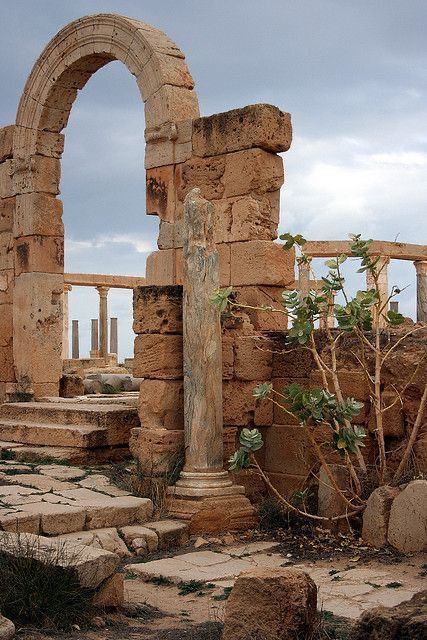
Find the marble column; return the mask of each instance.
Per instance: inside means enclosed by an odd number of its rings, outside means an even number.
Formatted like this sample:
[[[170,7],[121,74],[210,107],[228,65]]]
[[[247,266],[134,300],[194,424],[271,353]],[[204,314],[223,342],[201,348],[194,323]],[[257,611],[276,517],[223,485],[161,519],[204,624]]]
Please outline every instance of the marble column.
[[[427,322],[427,261],[416,261],[415,263],[417,282],[417,322]]]
[[[99,294],[99,357],[106,358],[108,354],[108,294],[109,288],[105,286],[96,287]]]
[[[110,317],[110,353],[117,355],[118,353],[118,317]]]
[[[99,333],[98,329],[99,321],[98,319],[91,319],[91,343],[90,358],[99,358]]]
[[[72,358],[75,359],[79,359],[79,321],[77,320],[72,320]]]
[[[62,351],[62,359],[64,360],[69,358],[69,306],[68,293],[72,290],[72,286],[68,284],[64,284],[63,299],[63,328]]]
[[[378,283],[377,283],[381,306],[384,307],[381,314],[386,314],[389,306],[387,300],[390,294],[388,282],[388,265],[391,259],[387,256],[381,256],[376,264],[376,268],[378,275]],[[375,288],[375,283],[371,273],[367,271],[366,274],[367,289],[371,289]],[[386,324],[385,320],[381,317],[380,320],[380,326],[385,326]]]
[[[185,200],[184,211],[183,288],[184,410],[185,459],[184,470],[175,486],[174,495],[191,497],[220,496],[243,493],[244,489],[233,484],[228,472],[223,470],[222,362],[222,342],[219,310],[208,300],[213,292],[219,288],[219,260],[213,237],[214,221],[214,208],[211,203],[201,198],[199,189],[193,189]]]

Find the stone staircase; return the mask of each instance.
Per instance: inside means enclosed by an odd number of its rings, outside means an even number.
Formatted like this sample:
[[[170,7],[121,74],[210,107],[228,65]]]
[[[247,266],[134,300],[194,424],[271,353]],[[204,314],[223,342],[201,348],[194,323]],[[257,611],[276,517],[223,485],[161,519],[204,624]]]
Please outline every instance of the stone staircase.
[[[123,404],[84,402],[64,402],[59,401],[19,403],[8,403],[0,406],[0,448],[12,450],[15,458],[23,460],[40,457],[66,460],[70,462],[86,463],[97,462],[125,457],[128,452],[130,429],[140,426],[136,407]]]

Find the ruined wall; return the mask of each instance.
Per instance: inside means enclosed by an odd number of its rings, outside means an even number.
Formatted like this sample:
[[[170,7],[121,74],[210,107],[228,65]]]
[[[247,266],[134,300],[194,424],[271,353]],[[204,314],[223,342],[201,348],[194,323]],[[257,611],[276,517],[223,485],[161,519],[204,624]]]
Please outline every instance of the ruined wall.
[[[195,187],[201,188],[201,196],[214,203],[216,216],[215,237],[220,263],[220,286],[234,285],[241,288],[241,295],[250,298],[256,294],[247,287],[262,287],[257,297],[266,301],[277,298],[278,288],[289,284],[294,278],[293,254],[285,257],[280,247],[272,241],[276,238],[280,212],[280,188],[284,181],[283,160],[276,152],[287,150],[291,143],[292,132],[289,114],[283,112],[271,105],[258,104],[211,116],[179,123],[175,134],[182,137],[188,157],[183,161],[174,154],[157,154],[156,161],[160,166],[147,168],[147,213],[154,213],[160,217],[159,250],[147,258],[146,276],[147,284],[157,285],[182,284],[182,232],[183,202],[187,193]]]
[[[238,311],[235,316],[222,316],[224,459],[225,464],[237,445],[239,432],[244,426],[261,430],[265,445],[257,454],[258,461],[278,490],[288,497],[305,485],[312,471],[318,473],[319,463],[312,451],[303,428],[280,408],[267,400],[257,402],[253,396],[253,388],[261,382],[271,382],[278,391],[295,382],[308,389],[322,386],[321,378],[311,354],[302,347],[291,348],[285,344],[286,331],[272,331],[265,327],[270,313]],[[183,455],[184,437],[183,426],[182,317],[182,290],[180,286],[154,286],[134,289],[134,331],[138,334],[135,343],[135,375],[146,378],[141,386],[139,412],[141,427],[132,431],[131,451],[145,469],[155,469],[158,474],[166,472],[171,456]],[[384,367],[383,376],[383,400],[388,405],[394,400],[395,389],[402,391],[402,401],[384,414],[384,429],[390,469],[396,468],[403,441],[413,425],[427,374],[427,362],[422,360],[427,340],[427,329],[422,329],[396,349]],[[358,346],[350,336],[342,341],[338,354],[339,379],[344,397],[351,397],[364,402],[364,407],[354,422],[364,427],[366,432],[363,453],[368,466],[375,467],[378,454],[374,432],[375,426],[369,386],[354,354]],[[413,465],[417,473],[427,474],[427,432],[425,428],[414,450]],[[341,457],[328,446],[330,430],[316,429],[316,438],[328,462],[341,464]],[[235,481],[245,485],[247,495],[254,497],[265,488],[252,472],[242,472]],[[325,332],[317,331],[316,341],[326,362],[329,356]],[[403,333],[397,331],[385,337],[392,345]],[[414,377],[414,371],[420,362],[419,369]],[[264,316],[263,322],[257,320]]]
[[[14,271],[13,248],[13,224],[15,208],[15,200],[12,177],[12,163],[13,126],[8,126],[0,129],[0,404],[4,400],[6,392],[6,385],[15,381],[13,362],[13,340],[12,336],[13,330],[13,291]]]

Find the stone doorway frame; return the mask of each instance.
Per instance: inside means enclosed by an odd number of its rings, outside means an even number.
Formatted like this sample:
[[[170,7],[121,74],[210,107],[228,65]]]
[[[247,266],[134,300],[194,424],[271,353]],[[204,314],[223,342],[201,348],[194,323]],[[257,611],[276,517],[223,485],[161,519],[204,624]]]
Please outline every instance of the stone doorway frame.
[[[179,122],[199,117],[198,101],[194,88],[194,82],[184,61],[185,55],[163,32],[140,21],[114,14],[99,14],[81,18],[67,25],[51,40],[36,62],[27,81],[18,108],[13,137],[13,186],[16,204],[13,228],[13,247],[15,271],[13,294],[13,359],[17,391],[32,391],[35,396],[57,395],[62,368],[62,298],[64,283],[64,232],[62,220],[62,204],[59,199],[60,163],[64,142],[61,130],[65,128],[77,93],[97,70],[114,60],[121,61],[135,77],[144,103],[145,113],[146,169],[185,161],[191,154],[191,142],[180,136]]]

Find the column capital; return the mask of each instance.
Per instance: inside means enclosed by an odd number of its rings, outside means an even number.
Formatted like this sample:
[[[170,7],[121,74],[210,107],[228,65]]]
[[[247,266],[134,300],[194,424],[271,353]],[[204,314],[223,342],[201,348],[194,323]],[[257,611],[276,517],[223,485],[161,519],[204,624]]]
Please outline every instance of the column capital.
[[[108,294],[110,288],[106,286],[96,286],[96,288],[101,298],[105,297],[106,298]]]
[[[416,271],[417,275],[427,275],[427,261],[419,260],[420,261],[415,261],[414,264]]]

